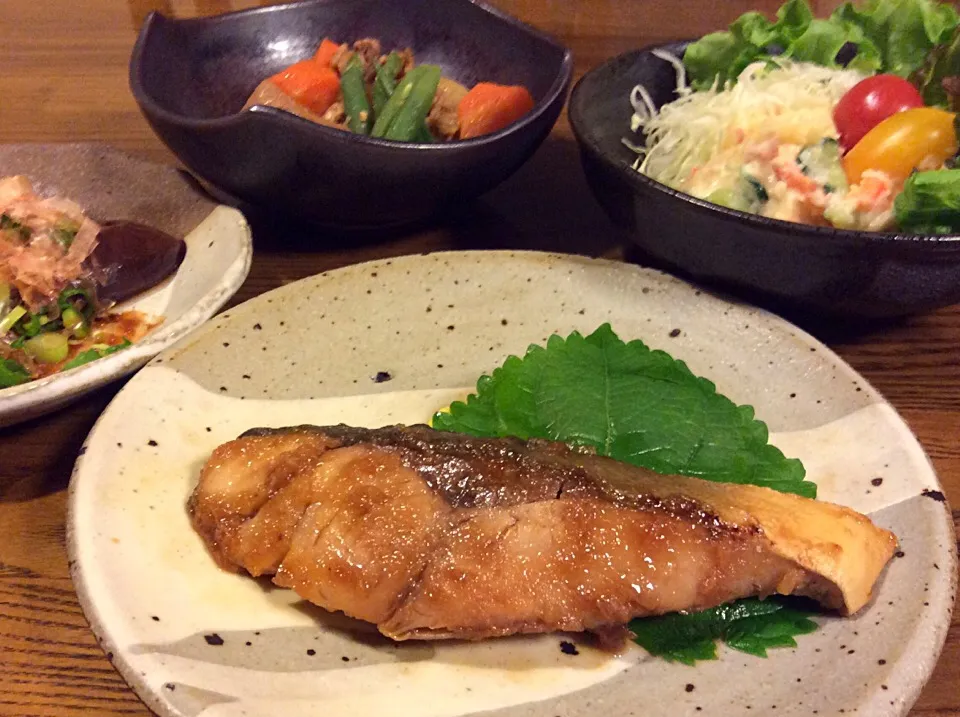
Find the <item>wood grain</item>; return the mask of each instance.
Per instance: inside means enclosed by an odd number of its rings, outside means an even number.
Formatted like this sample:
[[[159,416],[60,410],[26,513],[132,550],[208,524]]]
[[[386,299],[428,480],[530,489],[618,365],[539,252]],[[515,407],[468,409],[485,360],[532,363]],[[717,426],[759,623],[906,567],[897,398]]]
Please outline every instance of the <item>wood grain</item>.
[[[69,576],[64,543],[65,491],[72,464],[82,440],[120,385],[113,385],[54,416],[0,431],[0,715],[42,716],[149,714],[97,645],[80,610]],[[208,15],[270,3],[247,0],[75,0],[53,4],[34,0],[0,0],[0,142],[104,141],[143,157],[164,162],[175,162],[144,121],[127,89],[127,62],[138,28],[152,9],[176,16]],[[619,258],[630,254],[588,193],[566,118],[562,117],[549,141],[516,176],[477,203],[466,215],[443,219],[422,229],[344,248],[342,236],[318,236],[295,228],[256,222],[257,256],[253,271],[233,303],[317,272],[369,259],[439,249],[516,247],[559,250]],[[960,306],[890,325],[852,332],[833,326],[808,326],[879,389],[903,415],[929,454],[954,505],[960,506]],[[655,42],[699,35],[725,25],[748,9],[775,10],[777,0],[686,0],[495,0],[494,4],[563,39],[574,51],[576,76],[616,53]],[[911,714],[917,716],[960,716],[960,620],[955,616],[940,663]],[[839,3],[830,0],[811,3],[820,14]],[[960,513],[953,513],[960,531]]]

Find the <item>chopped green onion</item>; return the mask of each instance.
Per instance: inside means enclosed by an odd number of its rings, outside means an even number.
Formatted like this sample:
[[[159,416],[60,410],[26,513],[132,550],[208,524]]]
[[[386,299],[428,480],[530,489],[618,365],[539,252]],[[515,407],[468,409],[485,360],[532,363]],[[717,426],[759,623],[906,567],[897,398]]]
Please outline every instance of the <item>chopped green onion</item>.
[[[21,349],[26,341],[26,337],[20,336],[10,343],[10,349]]]
[[[62,371],[69,370],[86,364],[126,348],[133,344],[125,338],[121,344],[111,346],[107,345],[95,346],[87,350],[80,353],[62,367]]]
[[[21,305],[10,310],[0,321],[0,337],[1,337],[8,333],[20,320],[23,316],[27,314],[26,308]]]
[[[20,222],[14,219],[6,213],[0,215],[0,230],[5,230],[17,232],[22,241],[26,241],[31,237],[31,230]]]
[[[46,364],[58,363],[66,359],[69,352],[69,343],[67,337],[60,333],[45,333],[26,340],[23,346],[24,351],[38,362]]]
[[[39,313],[31,314],[25,312],[26,316],[16,324],[13,328],[20,336],[33,337],[41,333],[46,322],[46,318]]]
[[[400,70],[401,58],[396,52],[391,52],[377,70],[376,76],[373,88],[373,108],[375,114],[378,118],[385,105],[397,87],[397,76]]]
[[[95,302],[92,294],[89,290],[79,286],[73,286],[63,290],[58,298],[58,302],[61,312],[71,308],[79,310],[87,321],[91,320],[96,310]],[[75,300],[79,298],[82,299],[82,303]]]
[[[27,382],[32,379],[29,371],[19,363],[11,359],[0,358],[0,388],[6,388]]]
[[[76,339],[84,339],[89,335],[90,325],[83,316],[72,307],[63,310],[61,317],[63,323],[63,327],[71,333]]]
[[[57,223],[52,232],[53,238],[65,249],[69,249],[73,242],[79,230],[79,225],[71,220],[63,219]]]
[[[350,60],[342,73],[340,80],[345,112],[348,120],[348,125],[354,133],[365,135],[369,134],[372,121],[372,115],[365,88],[362,63],[358,55],[354,55]]]

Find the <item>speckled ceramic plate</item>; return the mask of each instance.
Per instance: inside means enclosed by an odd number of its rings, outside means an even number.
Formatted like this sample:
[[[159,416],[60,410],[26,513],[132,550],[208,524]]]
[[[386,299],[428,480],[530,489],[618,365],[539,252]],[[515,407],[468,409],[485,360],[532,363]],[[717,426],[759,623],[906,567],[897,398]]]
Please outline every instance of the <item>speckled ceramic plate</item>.
[[[0,428],[53,411],[102,385],[137,370],[151,358],[207,320],[239,289],[249,271],[253,245],[248,225],[239,211],[212,202],[185,174],[174,168],[141,161],[102,144],[0,145],[0,176],[25,174],[41,192],[61,195],[77,201],[96,220],[134,220],[186,239],[187,253],[175,275],[117,308],[134,308],[165,319],[163,323],[145,338],[128,349],[73,370],[22,385],[0,390]]]
[[[742,715],[860,714],[881,717],[906,713],[933,667],[947,630],[955,585],[954,539],[948,511],[928,460],[907,427],[882,397],[821,343],[772,315],[722,300],[662,274],[619,263],[541,253],[439,253],[354,266],[285,286],[231,310],[152,362],[123,388],[91,433],[72,480],[68,529],[74,581],[92,627],[116,666],[149,706],[164,716],[448,717],[479,714],[496,717]],[[719,660],[688,667],[651,658],[636,646],[617,658],[598,652],[568,634],[511,638],[474,643],[391,643],[366,627],[307,605],[286,589],[218,570],[189,525],[184,504],[211,449],[251,426],[346,422],[364,425],[422,421],[474,383],[478,376],[554,332],[590,331],[607,320],[623,338],[639,338],[678,357],[736,401],[753,404],[785,452],[803,459],[823,498],[857,507],[900,536],[902,550],[881,580],[874,603],[853,619],[818,617],[822,629],[764,660],[723,649]],[[577,655],[560,651],[561,639],[578,643]]]

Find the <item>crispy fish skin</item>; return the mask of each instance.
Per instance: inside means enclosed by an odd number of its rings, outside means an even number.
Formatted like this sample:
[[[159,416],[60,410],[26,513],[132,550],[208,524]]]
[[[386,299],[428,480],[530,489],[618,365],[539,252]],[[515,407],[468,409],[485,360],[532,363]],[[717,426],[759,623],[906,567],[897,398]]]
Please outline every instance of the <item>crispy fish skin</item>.
[[[896,537],[848,508],[753,486],[714,483],[693,478],[662,475],[552,442],[476,438],[416,426],[375,429],[303,426],[280,429],[255,429],[214,450],[187,505],[194,526],[221,567],[267,576],[321,607],[374,623],[383,634],[395,639],[481,638],[519,633],[609,629],[637,617],[712,607],[737,598],[777,593],[807,595],[844,614],[855,613],[868,602],[875,582],[896,548]]]

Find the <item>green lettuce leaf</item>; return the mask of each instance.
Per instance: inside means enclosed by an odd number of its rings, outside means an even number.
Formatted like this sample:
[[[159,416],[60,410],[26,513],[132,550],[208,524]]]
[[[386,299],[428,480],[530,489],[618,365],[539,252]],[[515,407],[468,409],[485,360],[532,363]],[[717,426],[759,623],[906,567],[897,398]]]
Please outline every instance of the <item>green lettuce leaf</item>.
[[[788,0],[777,13],[777,22],[771,23],[754,11],[743,15],[724,32],[713,33],[688,46],[683,57],[691,84],[698,91],[719,82],[733,81],[746,66],[753,62],[770,60],[777,56],[835,67],[841,48],[850,47],[853,53],[846,66],[866,72],[882,72],[907,77],[929,64],[931,55],[936,49],[949,42],[960,24],[960,17],[953,6],[933,0],[869,0],[859,5],[848,2],[840,6],[827,19],[814,19],[806,0]]]
[[[960,169],[917,172],[908,178],[901,193],[895,198],[894,211],[898,227],[907,232],[926,234],[948,234],[960,232]]]
[[[906,77],[921,67],[932,50],[937,46],[948,41],[959,23],[956,10],[949,5],[927,0],[871,0],[858,9],[849,2],[841,6],[834,12],[832,19],[840,19],[860,28],[866,38],[874,44],[880,53],[882,61],[879,71]]]
[[[828,20],[817,19],[810,22],[803,34],[796,38],[787,48],[787,53],[795,60],[815,63],[830,67],[837,66],[836,58],[842,47],[850,41],[851,36],[856,35],[856,29],[845,24],[833,22]]]
[[[806,31],[814,17],[812,12],[806,0],[786,0],[788,1],[777,10],[777,22],[774,28],[776,34],[774,40],[787,44],[802,36]]]
[[[728,82],[732,82],[753,59],[752,45],[736,37],[731,32],[715,32],[705,36],[698,41],[689,45],[684,54],[683,60],[689,80],[694,89],[701,90],[711,87],[715,81],[721,86]]]
[[[960,28],[954,32],[949,42],[940,45],[932,51],[921,68],[910,76],[910,80],[920,91],[926,105],[943,107],[955,112],[960,110],[960,96],[958,96],[957,81],[960,76]],[[950,78],[951,85],[949,92],[943,81]]]
[[[773,24],[760,12],[752,11],[744,14],[730,25],[730,34],[741,42],[760,47],[766,46],[778,39],[778,33]]]
[[[545,347],[531,346],[524,357],[509,357],[503,365],[478,381],[476,393],[434,417],[434,427],[486,437],[512,435],[524,438],[537,437],[591,446],[600,454],[666,474],[679,474],[717,481],[761,485],[814,498],[817,486],[804,479],[804,468],[798,460],[785,458],[781,451],[768,443],[768,431],[749,406],[738,406],[717,392],[712,382],[694,375],[685,364],[662,351],[653,351],[640,341],[622,342],[607,323],[586,338],[575,332],[565,339],[553,335]]]

